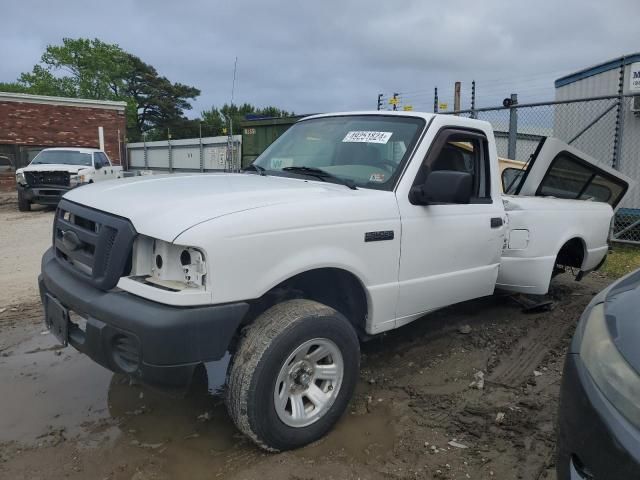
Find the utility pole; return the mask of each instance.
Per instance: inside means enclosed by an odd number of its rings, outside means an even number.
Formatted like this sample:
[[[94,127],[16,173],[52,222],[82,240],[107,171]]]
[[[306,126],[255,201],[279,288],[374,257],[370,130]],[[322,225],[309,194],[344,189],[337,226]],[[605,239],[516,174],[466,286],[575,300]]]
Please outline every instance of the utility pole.
[[[382,103],[384,94],[380,93],[377,98],[377,109],[378,111],[382,110]]]
[[[472,81],[471,98],[471,110],[472,110],[471,114],[471,118],[477,118],[477,115],[475,111],[476,102],[475,101],[476,93],[476,89],[475,80]]]
[[[434,108],[433,112],[436,113],[438,113],[438,108],[439,104],[438,101],[438,89],[436,86],[434,89]]]
[[[128,170],[127,165],[123,165],[122,159],[122,151],[121,134],[120,129],[117,129],[118,143],[118,159],[121,166],[122,164],[124,170]]]
[[[461,95],[461,82],[457,81],[459,82],[455,82],[454,89],[454,112],[459,112],[461,104],[460,105]]]
[[[623,126],[624,116],[622,109],[624,99],[623,94],[624,90],[625,72],[625,57],[622,57],[619,73],[619,83],[616,113],[614,137],[614,146],[613,157],[611,166],[615,169],[618,169],[620,165],[621,146],[621,142],[623,131]]]
[[[229,171],[233,172],[233,120],[231,115],[224,115],[227,122],[228,127],[226,161],[226,166],[225,171]],[[229,113],[232,114],[231,110]]]
[[[145,171],[146,170],[150,169],[149,168],[147,150],[147,132],[143,132],[142,134],[143,138],[144,158]]]
[[[167,136],[168,152],[169,172],[173,174],[173,155],[171,141],[171,133],[169,128],[167,128]]]
[[[204,158],[203,152],[202,131],[202,122],[199,122],[199,159],[200,171],[204,173]]]
[[[229,128],[227,139],[227,153],[226,157],[227,167],[231,172],[235,172],[234,158],[233,143],[233,123],[231,115],[227,116]],[[238,59],[236,55],[234,64],[233,79],[231,94],[230,114],[234,113],[233,112],[233,108],[235,85],[236,80],[237,62]]]
[[[516,157],[518,122],[517,104],[518,104],[517,94],[511,94],[509,98],[504,100],[503,105],[509,108],[509,122],[508,145],[508,158],[514,160]]]
[[[395,111],[397,110],[398,100],[399,93],[394,93],[393,96],[393,103],[392,101],[393,106],[393,110]]]

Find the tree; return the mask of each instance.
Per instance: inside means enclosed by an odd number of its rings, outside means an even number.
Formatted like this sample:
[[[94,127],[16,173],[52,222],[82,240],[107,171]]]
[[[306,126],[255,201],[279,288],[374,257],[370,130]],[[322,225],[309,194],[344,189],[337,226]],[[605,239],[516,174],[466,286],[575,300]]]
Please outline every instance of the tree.
[[[165,77],[159,75],[154,67],[143,62],[140,58],[129,54],[127,60],[131,67],[125,79],[124,91],[127,97],[131,99],[136,108],[136,123],[135,127],[137,136],[151,129],[163,130],[172,127],[176,129],[183,128],[186,120],[183,115],[184,110],[192,109],[188,99],[195,99],[200,93],[199,89],[179,83],[172,83]]]
[[[100,99],[121,99],[125,76],[131,67],[128,60],[130,55],[115,44],[108,44],[98,39],[91,40],[82,38],[77,39],[63,38],[63,45],[49,45],[42,56],[40,61],[49,72],[60,71],[67,73],[64,78],[68,78],[75,89],[77,97]]]
[[[0,91],[107,100],[118,100],[127,102],[127,136],[129,141],[139,141],[145,133],[147,139],[166,139],[170,131],[171,138],[197,137],[202,130],[203,136],[224,135],[228,124],[228,118],[232,119],[234,135],[240,132],[240,123],[249,114],[271,117],[289,116],[294,114],[272,106],[259,108],[247,103],[240,105],[224,105],[219,109],[213,108],[203,112],[200,119],[188,119],[184,112],[192,108],[190,101],[201,95],[199,89],[180,83],[174,83],[159,74],[155,68],[117,45],[105,43],[98,39],[64,38],[61,45],[48,45],[41,58],[41,62],[33,67],[31,72],[22,73],[16,82],[0,83]]]
[[[223,135],[226,121],[218,109],[211,107],[211,109],[207,110],[201,112],[201,119],[203,127],[204,136],[214,136]]]
[[[50,71],[40,65],[35,65],[31,72],[22,73],[18,79],[18,84],[25,89],[25,93],[29,93],[41,95],[45,95],[69,97],[78,97],[77,92],[72,80],[67,77],[57,77]]]
[[[233,129],[233,134],[240,134],[240,122],[246,119],[246,115],[251,115],[269,117],[283,117],[296,115],[294,113],[283,110],[273,106],[269,106],[261,108],[255,106],[251,104],[246,103],[239,105],[230,105],[225,103],[222,107],[218,109],[214,107],[208,110],[201,112],[201,116],[203,124],[207,125],[207,130],[215,131],[214,135],[221,135],[225,133],[223,129],[228,128],[228,119],[232,119]]]
[[[28,88],[17,82],[0,82],[0,92],[21,93],[30,93]]]
[[[178,83],[173,83],[139,58],[125,51],[115,44],[109,44],[97,39],[75,39],[65,38],[61,45],[48,45],[42,56],[40,64],[35,65],[32,71],[21,74],[17,82],[6,84],[12,91],[19,90],[26,93],[108,100],[121,100],[127,102],[127,133],[130,140],[139,140],[143,132],[171,129],[182,130],[188,123],[183,111],[191,109],[190,100],[195,98],[201,93],[197,88]]]

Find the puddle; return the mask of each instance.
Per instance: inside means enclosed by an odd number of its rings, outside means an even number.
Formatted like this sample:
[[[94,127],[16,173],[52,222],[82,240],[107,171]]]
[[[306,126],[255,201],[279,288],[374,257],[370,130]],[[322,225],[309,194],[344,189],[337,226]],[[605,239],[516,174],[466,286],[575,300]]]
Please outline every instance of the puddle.
[[[324,438],[315,443],[295,452],[299,456],[311,459],[345,453],[350,457],[366,462],[373,455],[384,455],[393,450],[395,438],[394,421],[387,407],[377,407],[369,413],[363,414],[352,414],[348,413],[341,419],[333,430]]]
[[[157,390],[141,385],[131,385],[128,378],[120,375],[113,375],[108,391],[108,407],[110,416],[118,421],[120,429],[130,435],[135,440],[134,444],[151,445],[156,446],[160,444],[166,445],[186,440],[193,445],[205,441],[207,450],[223,451],[231,447],[235,442],[234,436],[237,432],[228,415],[221,398],[209,395],[206,382],[198,382],[187,394],[174,394]]]
[[[72,446],[99,463],[101,457],[125,451],[128,461],[150,455],[157,456],[165,478],[211,478],[213,471],[220,479],[277,462],[280,457],[266,454],[238,432],[227,413],[220,395],[225,379],[229,358],[206,365],[206,374],[196,381],[188,392],[171,393],[132,382],[128,377],[111,373],[72,348],[58,349],[52,335],[42,335],[40,326],[33,326],[27,340],[13,347],[10,356],[0,358],[0,397],[2,401],[0,412],[0,442],[14,441],[24,446]],[[347,455],[361,460],[386,454],[394,448],[393,419],[385,407],[379,405],[369,413],[358,415],[347,413],[329,435],[315,444],[291,453],[287,458],[298,465],[322,458]]]
[[[220,394],[224,384],[229,357],[207,364],[206,369],[210,382],[204,378],[185,394],[173,394],[140,385],[132,385],[127,377],[114,374],[72,348],[61,348],[51,334],[42,334],[39,325],[31,328],[29,338],[11,348],[10,356],[0,357],[0,395],[3,407],[0,411],[0,442],[15,441],[28,445],[38,443],[44,433],[63,429],[65,438],[72,438],[89,432],[96,423],[112,420],[125,432],[134,431],[139,432],[140,442],[155,443],[187,437],[210,436],[210,444],[215,448],[223,449],[230,443],[225,440],[233,437],[235,431],[222,405]],[[210,426],[216,424],[216,435],[209,435]]]
[[[36,443],[39,437],[48,430],[57,429],[65,429],[65,436],[75,436],[84,432],[83,423],[90,421],[97,421],[109,417],[106,399],[106,394],[112,374],[71,349],[58,350],[54,349],[56,344],[51,335],[41,335],[36,331],[34,337],[13,349],[12,355],[0,358],[0,395],[2,399],[2,409],[0,409],[0,441],[8,441],[12,440],[27,444]]]

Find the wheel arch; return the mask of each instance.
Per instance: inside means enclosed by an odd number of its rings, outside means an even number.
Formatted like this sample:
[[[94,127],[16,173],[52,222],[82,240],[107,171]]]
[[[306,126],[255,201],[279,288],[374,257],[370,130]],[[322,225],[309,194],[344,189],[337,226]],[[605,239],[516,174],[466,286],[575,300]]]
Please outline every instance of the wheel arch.
[[[564,242],[562,244],[556,256],[556,264],[566,267],[572,267],[581,269],[587,256],[587,248],[585,240],[580,235],[574,235]]]
[[[369,293],[361,280],[353,273],[345,269],[337,267],[319,267],[295,274],[271,288],[260,297],[250,302],[251,306],[245,324],[251,323],[256,317],[273,305],[294,298],[303,298],[316,301],[331,307],[345,316],[356,329],[359,335],[364,335],[370,308]]]

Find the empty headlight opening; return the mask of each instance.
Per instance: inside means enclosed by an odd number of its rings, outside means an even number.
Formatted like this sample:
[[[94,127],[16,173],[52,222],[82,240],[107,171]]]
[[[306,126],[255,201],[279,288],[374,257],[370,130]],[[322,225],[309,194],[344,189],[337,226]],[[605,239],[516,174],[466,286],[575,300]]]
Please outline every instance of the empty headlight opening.
[[[134,248],[133,265],[131,278],[146,283],[168,290],[177,291],[188,289],[205,289],[207,272],[204,254],[196,248],[174,244],[148,237],[140,236],[136,241]]]

